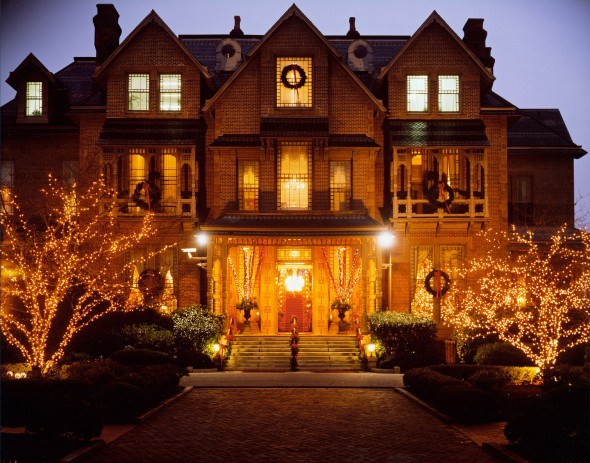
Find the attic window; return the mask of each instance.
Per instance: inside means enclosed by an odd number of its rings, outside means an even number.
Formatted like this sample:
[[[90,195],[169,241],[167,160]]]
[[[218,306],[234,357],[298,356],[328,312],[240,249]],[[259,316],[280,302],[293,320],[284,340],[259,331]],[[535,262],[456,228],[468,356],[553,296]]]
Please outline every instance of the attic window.
[[[26,82],[26,110],[25,115],[28,117],[37,117],[42,116],[43,107],[42,102],[42,82]]]
[[[225,44],[222,48],[221,52],[223,56],[227,59],[232,57],[234,56],[236,51],[232,44]]]
[[[293,108],[306,107],[312,107],[312,57],[278,57],[276,70],[277,101],[277,107],[289,107]]]
[[[354,50],[354,56],[357,58],[361,59],[365,57],[368,53],[368,52],[367,48],[363,45],[358,45]]]

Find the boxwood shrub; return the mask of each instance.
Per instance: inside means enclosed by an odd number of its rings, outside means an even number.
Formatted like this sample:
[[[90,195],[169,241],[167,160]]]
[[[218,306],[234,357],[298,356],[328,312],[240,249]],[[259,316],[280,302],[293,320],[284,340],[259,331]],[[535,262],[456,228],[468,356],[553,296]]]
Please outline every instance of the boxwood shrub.
[[[393,357],[395,365],[399,365],[404,372],[413,367],[438,363],[438,358],[436,346],[436,323],[431,319],[410,314],[390,311],[373,312],[368,319],[372,340],[377,342],[380,346],[382,357]]]
[[[429,368],[418,368],[408,371],[404,376],[404,385],[412,392],[424,399],[456,421],[463,422],[481,422],[492,421],[498,416],[498,403],[496,398],[491,394],[476,388],[465,382],[439,373]]]
[[[173,359],[167,354],[163,352],[155,351],[148,349],[137,349],[134,348],[130,349],[124,349],[114,352],[111,356],[112,359],[124,365],[156,365],[173,363]]]
[[[519,366],[531,366],[535,364],[519,349],[507,343],[499,342],[482,344],[478,349],[474,357],[474,362],[483,365]]]

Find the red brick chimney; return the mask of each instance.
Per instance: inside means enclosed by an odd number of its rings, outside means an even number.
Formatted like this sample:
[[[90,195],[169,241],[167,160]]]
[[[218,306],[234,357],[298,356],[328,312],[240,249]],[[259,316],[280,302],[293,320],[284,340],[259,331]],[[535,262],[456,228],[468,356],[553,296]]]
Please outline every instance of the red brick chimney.
[[[101,65],[118,46],[122,30],[118,23],[119,14],[113,4],[97,4],[97,14],[94,16],[93,21],[95,28],[95,39],[96,59],[97,65]]]
[[[346,35],[346,38],[358,39],[360,37],[360,33],[356,30],[355,21],[355,17],[350,17],[349,20],[349,30]]]
[[[463,41],[472,52],[478,57],[485,67],[489,69],[492,74],[495,60],[491,55],[491,47],[486,47],[485,43],[487,35],[487,31],[483,27],[484,19],[478,18],[469,18],[463,28],[464,34]]]
[[[229,36],[232,38],[237,38],[244,37],[244,34],[240,27],[240,24],[241,20],[240,16],[234,16],[234,28],[230,31]]]

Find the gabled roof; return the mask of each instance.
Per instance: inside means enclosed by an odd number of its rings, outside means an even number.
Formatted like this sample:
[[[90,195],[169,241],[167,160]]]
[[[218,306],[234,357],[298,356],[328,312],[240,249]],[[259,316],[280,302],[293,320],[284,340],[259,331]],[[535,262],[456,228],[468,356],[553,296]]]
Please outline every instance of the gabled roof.
[[[548,150],[557,154],[568,154],[573,155],[576,159],[581,157],[587,152],[573,142],[561,115],[559,109],[519,109],[520,119],[508,129],[508,148],[512,151],[516,151],[523,152],[527,150],[538,153],[540,149]]]
[[[55,83],[55,79],[53,75],[41,62],[33,53],[29,53],[29,54],[19,65],[15,70],[10,73],[6,81],[8,84],[16,90],[18,90],[18,84],[21,80],[21,76],[26,72],[28,68],[33,67],[38,69],[42,74],[46,76],[47,80],[52,83]]]
[[[339,64],[357,84],[359,87],[382,112],[386,112],[386,108],[343,61],[342,56],[339,52],[302,12],[294,3],[257,43],[251,49],[247,54],[247,58],[254,56],[258,51],[284,22],[292,16],[296,16],[301,19],[320,40],[324,43],[326,47]],[[225,83],[205,105],[202,111],[207,111],[225,91],[237,77],[248,65],[252,59],[245,59],[242,63],[229,79]]]
[[[472,60],[480,70],[480,71],[485,78],[491,82],[492,82],[496,79],[491,72],[486,68],[480,60],[467,46],[448,25],[436,11],[435,10],[417,30],[405,44],[402,48],[392,59],[387,66],[383,68],[377,78],[377,81],[382,80],[386,75],[396,61],[408,50],[427,27],[434,23],[439,24],[464,51]]]
[[[107,59],[102,65],[97,68],[93,77],[98,80],[101,77],[105,70],[121,53],[143,29],[151,23],[155,23],[162,27],[170,37],[178,46],[181,51],[197,66],[206,79],[210,86],[212,86],[211,76],[208,71],[196,58],[184,44],[172,31],[153,9],[144,19],[125,39]]]

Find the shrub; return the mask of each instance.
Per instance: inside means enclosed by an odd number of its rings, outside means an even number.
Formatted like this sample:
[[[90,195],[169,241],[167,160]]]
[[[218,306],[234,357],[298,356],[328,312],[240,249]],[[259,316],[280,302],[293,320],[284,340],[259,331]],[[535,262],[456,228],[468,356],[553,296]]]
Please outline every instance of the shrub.
[[[398,366],[395,364],[395,360],[392,356],[387,356],[380,359],[377,362],[377,366],[380,368],[387,369],[391,369],[395,366]]]
[[[440,373],[461,380],[470,380],[471,377],[481,371],[485,371],[500,372],[495,374],[505,377],[510,385],[517,385],[532,384],[538,381],[539,371],[537,367],[506,367],[487,365],[453,364],[455,365],[441,365],[431,366],[428,368]]]
[[[498,341],[497,335],[489,335],[486,331],[462,327],[458,327],[454,332],[452,338],[455,342],[458,357],[461,362],[470,364],[474,362],[474,357],[479,347],[484,344]]]
[[[152,365],[169,364],[173,362],[172,358],[167,353],[146,349],[125,349],[114,352],[111,356],[112,359],[124,365]]]
[[[223,331],[225,316],[214,314],[205,307],[200,305],[196,305],[175,311],[172,316],[173,322],[173,329],[176,351],[178,356],[185,364],[197,352],[213,355],[212,344],[219,340]]]
[[[101,388],[113,379],[122,375],[127,371],[126,367],[119,363],[111,359],[103,359],[90,362],[81,362],[73,364],[67,369],[67,374],[70,379],[75,380],[88,382],[99,388]]]
[[[498,413],[498,403],[495,397],[489,393],[476,388],[465,382],[439,373],[429,368],[418,368],[408,371],[404,376],[404,384],[412,391],[432,404],[455,420],[462,422],[478,422],[494,420]]]
[[[21,375],[25,373],[25,377],[30,377],[31,369],[30,365],[27,363],[14,363],[10,364],[4,364],[0,365],[1,375],[2,379],[13,379],[15,374]]]
[[[163,328],[154,324],[133,324],[125,326],[121,330],[121,334],[127,345],[136,348],[149,349],[169,353],[173,352],[174,338],[172,330]]]
[[[507,343],[488,343],[479,347],[474,358],[475,363],[482,365],[522,366],[530,366],[534,365],[532,361],[528,359],[522,351],[515,347]]]
[[[421,366],[433,363],[437,363],[438,359],[436,355],[436,324],[433,320],[411,314],[388,311],[372,313],[369,317],[369,328],[372,340],[378,342],[385,356],[393,357],[396,365],[400,366],[403,371],[415,366]]]
[[[105,410],[105,415],[108,420],[117,422],[122,421],[128,421],[141,413],[146,407],[146,401],[143,393],[140,387],[128,383],[121,380],[114,380],[105,385],[103,392],[103,398]]]
[[[493,393],[496,393],[506,386],[510,384],[510,376],[504,371],[500,369],[485,369],[485,368],[477,371],[469,377],[467,381],[476,388]]]
[[[589,349],[590,344],[580,344],[573,347],[566,351],[561,353],[558,357],[557,362],[558,365],[572,365],[579,366],[584,365],[585,352],[588,347]]]
[[[179,356],[183,365],[187,366],[191,366],[196,369],[207,369],[214,368],[215,366],[214,362],[208,354],[198,352],[194,352]]]
[[[508,440],[516,444],[526,457],[534,461],[590,461],[588,442],[590,438],[588,427],[590,408],[590,390],[586,387],[561,387],[548,392],[532,404],[524,414],[508,422],[505,428],[505,434]]]

